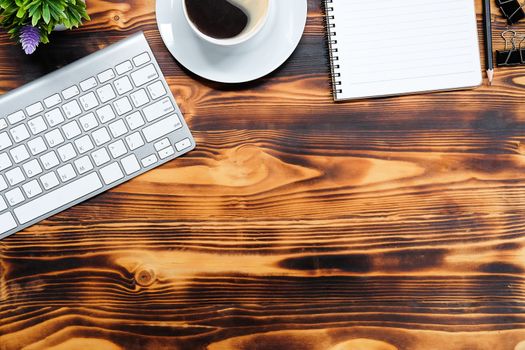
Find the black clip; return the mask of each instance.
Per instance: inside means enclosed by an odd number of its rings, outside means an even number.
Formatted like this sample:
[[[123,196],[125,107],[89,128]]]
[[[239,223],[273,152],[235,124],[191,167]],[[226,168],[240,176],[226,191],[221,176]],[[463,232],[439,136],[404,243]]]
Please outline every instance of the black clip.
[[[501,35],[505,42],[505,48],[503,51],[497,50],[496,53],[496,63],[498,67],[510,66],[525,65],[525,36],[519,36],[515,31],[511,30],[505,30]],[[520,38],[519,44],[516,44],[516,39]],[[512,36],[507,36],[508,33],[512,33]]]
[[[518,0],[496,0],[498,6],[510,25],[512,25],[525,18],[525,12],[523,9],[523,7]]]

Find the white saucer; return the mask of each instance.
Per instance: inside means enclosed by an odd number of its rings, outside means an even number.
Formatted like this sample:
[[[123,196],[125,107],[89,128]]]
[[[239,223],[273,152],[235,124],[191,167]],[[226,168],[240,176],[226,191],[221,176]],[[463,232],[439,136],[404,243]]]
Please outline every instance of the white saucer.
[[[191,29],[184,16],[182,5],[182,0],[156,0],[156,14],[158,26],[162,37],[165,44],[175,59],[187,69],[200,76],[210,80],[226,83],[236,83],[252,81],[270,73],[283,64],[291,55],[299,43],[305,27],[307,15],[307,0],[274,0],[274,9],[263,29],[253,38],[237,47],[229,48],[216,46],[201,39]]]

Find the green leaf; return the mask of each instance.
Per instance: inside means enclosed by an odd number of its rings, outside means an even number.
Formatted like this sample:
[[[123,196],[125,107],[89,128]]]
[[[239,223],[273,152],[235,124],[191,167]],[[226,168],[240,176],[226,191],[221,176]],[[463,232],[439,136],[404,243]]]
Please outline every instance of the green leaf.
[[[49,7],[47,3],[46,2],[43,6],[42,17],[43,18],[45,23],[48,24],[49,24],[51,17],[50,11]]]
[[[23,18],[26,13],[26,9],[24,7],[20,7],[18,11],[16,16],[19,18]]]
[[[49,39],[48,36],[46,32],[42,32],[41,34],[41,38],[40,38],[42,43],[45,44],[49,43]]]
[[[37,27],[38,22],[40,19],[42,14],[40,8],[38,8],[35,12],[32,17],[32,25],[35,27]]]

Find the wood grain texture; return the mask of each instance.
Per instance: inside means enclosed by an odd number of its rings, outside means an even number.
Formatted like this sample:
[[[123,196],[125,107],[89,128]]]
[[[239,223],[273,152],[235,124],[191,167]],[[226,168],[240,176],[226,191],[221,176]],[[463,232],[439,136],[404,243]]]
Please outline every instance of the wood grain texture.
[[[254,83],[228,86],[201,80],[179,66],[163,46],[155,22],[153,0],[87,0],[93,21],[76,31],[54,34],[50,45],[41,48],[35,56],[27,57],[2,33],[0,37],[0,92],[8,91],[140,30],[145,31],[199,145],[192,153],[0,242],[0,350],[143,349],[272,350],[276,349],[333,350],[525,350],[525,69],[519,68],[497,70],[494,86],[468,91],[431,94],[334,104],[331,99],[320,0],[309,0],[309,17],[304,37],[291,59],[274,73]],[[507,25],[494,7],[495,32]],[[481,0],[475,1],[481,14]]]

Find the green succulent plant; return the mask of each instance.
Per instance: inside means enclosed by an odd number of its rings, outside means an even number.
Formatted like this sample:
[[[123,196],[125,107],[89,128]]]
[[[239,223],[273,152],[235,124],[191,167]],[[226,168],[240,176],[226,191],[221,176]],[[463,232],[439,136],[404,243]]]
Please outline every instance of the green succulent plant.
[[[69,29],[80,26],[83,20],[90,20],[86,10],[86,4],[80,0],[0,0],[0,26],[4,27],[13,38],[18,38],[21,28],[29,25],[39,30],[40,42],[45,43],[49,42],[49,35],[56,25],[63,25]]]

